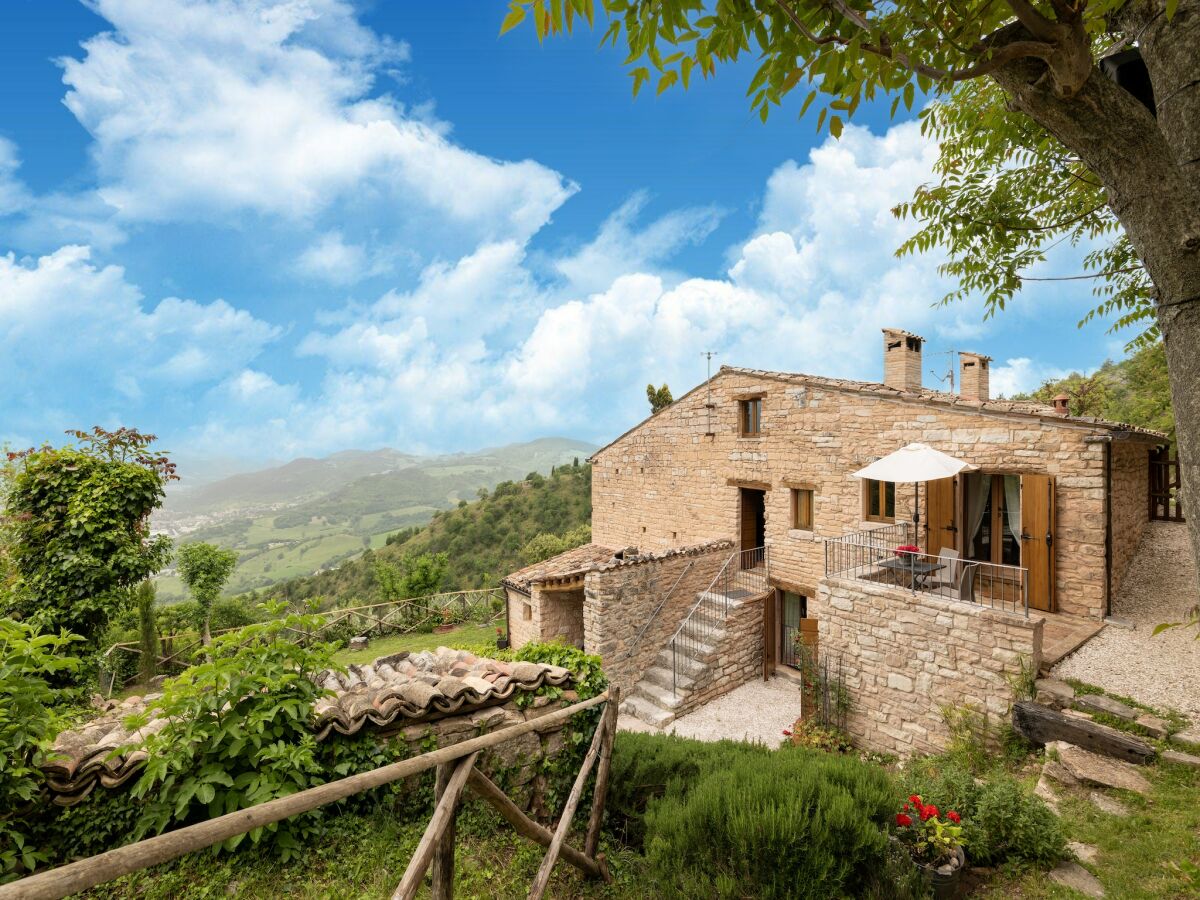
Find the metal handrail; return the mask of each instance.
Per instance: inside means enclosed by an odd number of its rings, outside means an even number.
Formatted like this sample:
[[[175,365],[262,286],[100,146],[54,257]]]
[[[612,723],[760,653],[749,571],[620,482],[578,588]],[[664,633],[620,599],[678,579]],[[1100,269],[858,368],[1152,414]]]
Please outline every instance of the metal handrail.
[[[900,549],[889,541],[896,533],[889,530],[884,535],[877,532],[858,532],[825,541],[825,575],[901,588],[910,592],[938,596],[962,602],[1029,615],[1029,571],[1023,567]]]
[[[679,655],[682,650],[696,647],[712,637],[720,625],[704,624],[696,614],[703,607],[710,609],[719,623],[723,623],[729,611],[730,594],[735,590],[743,589],[751,593],[767,591],[769,584],[769,564],[766,546],[744,551],[735,551],[726,561],[705,590],[700,593],[669,642],[672,658],[672,692],[678,694]]]
[[[647,621],[638,632],[633,640],[630,648],[625,654],[623,658],[630,658],[640,645],[642,639],[646,632],[653,623],[684,577],[695,564],[695,560],[690,560],[670,588],[664,595]]]

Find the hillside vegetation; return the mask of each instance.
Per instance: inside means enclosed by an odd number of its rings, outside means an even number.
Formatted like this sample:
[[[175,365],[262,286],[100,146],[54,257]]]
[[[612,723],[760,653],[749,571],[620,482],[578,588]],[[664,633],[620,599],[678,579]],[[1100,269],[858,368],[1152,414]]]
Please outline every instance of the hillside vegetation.
[[[1091,375],[1074,372],[1061,379],[1047,381],[1033,393],[1017,395],[1014,399],[1030,399],[1049,405],[1060,392],[1070,396],[1070,410],[1073,415],[1093,416],[1134,425],[1167,433],[1174,443],[1175,422],[1171,405],[1165,353],[1161,342],[1145,348],[1118,362],[1107,361]]]
[[[436,512],[427,526],[395,532],[383,545],[330,571],[288,581],[271,589],[268,593],[291,600],[321,596],[343,606],[352,602],[371,603],[382,599],[374,573],[376,563],[399,564],[402,560],[428,553],[445,553],[449,560],[441,589],[456,590],[495,586],[503,576],[531,562],[522,552],[538,535],[564,535],[573,531],[572,544],[587,538],[579,529],[591,521],[591,467],[577,463],[556,468],[550,478],[535,474],[521,482],[502,482],[492,491],[480,490],[480,500],[461,502],[456,509]],[[535,542],[534,553],[547,542]]]
[[[567,464],[587,455],[592,445],[572,440],[551,438],[466,454],[419,458],[390,451],[340,453],[322,460],[297,460],[283,466],[201,487],[183,499],[168,498],[166,514],[156,517],[155,526],[174,536],[177,543],[202,541],[238,551],[239,562],[227,589],[234,593],[267,588],[283,581],[329,569],[372,548],[381,548],[388,536],[401,529],[424,525],[438,512],[476,498],[479,491],[533,472],[547,473],[555,466]],[[183,598],[184,591],[171,570],[158,579],[158,598],[169,603]],[[256,485],[240,506],[231,489]],[[260,506],[269,498],[271,508]]]

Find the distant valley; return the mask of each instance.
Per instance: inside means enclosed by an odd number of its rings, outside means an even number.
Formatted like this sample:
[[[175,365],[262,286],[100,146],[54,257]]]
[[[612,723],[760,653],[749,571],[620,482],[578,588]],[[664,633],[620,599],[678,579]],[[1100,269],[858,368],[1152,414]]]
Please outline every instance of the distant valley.
[[[474,499],[481,488],[490,489],[502,481],[523,479],[529,472],[549,473],[551,468],[586,458],[596,446],[567,438],[546,438],[470,453],[423,457],[394,450],[346,451],[318,459],[298,459],[279,466],[172,491],[154,521],[154,530],[172,536],[177,542],[204,541],[238,550],[241,560],[226,590],[234,594],[327,570],[369,548],[380,548],[390,533],[409,526],[426,524],[435,512]],[[182,586],[169,568],[158,580],[159,598],[169,602],[184,597]]]

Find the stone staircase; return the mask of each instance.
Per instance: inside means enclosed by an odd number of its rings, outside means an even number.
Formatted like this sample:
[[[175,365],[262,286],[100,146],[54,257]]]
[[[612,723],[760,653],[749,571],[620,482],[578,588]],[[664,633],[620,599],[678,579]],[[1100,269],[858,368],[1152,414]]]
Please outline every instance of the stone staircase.
[[[662,728],[674,721],[680,708],[685,705],[695,686],[709,669],[718,646],[725,633],[725,613],[728,603],[745,596],[744,592],[732,591],[738,597],[729,597],[710,589],[697,596],[697,602],[677,634],[682,638],[676,643],[677,651],[673,653],[670,641],[659,653],[654,664],[647,670],[620,707],[620,712],[629,714],[650,725]]]

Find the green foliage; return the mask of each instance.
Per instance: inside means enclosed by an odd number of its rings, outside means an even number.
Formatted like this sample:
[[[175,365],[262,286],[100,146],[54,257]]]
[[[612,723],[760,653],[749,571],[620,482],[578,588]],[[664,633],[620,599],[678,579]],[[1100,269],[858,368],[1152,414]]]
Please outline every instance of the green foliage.
[[[165,481],[174,477],[174,467],[163,457],[150,456],[149,447],[155,437],[124,429],[109,433],[97,428],[93,434],[73,432],[81,446],[56,449],[49,447],[8,455],[11,469],[6,480],[5,512],[8,566],[12,569],[7,601],[14,612],[49,629],[68,628],[94,643],[112,617],[129,606],[131,589],[164,566],[170,555],[170,538],[150,535],[149,516],[162,502]]]
[[[521,550],[521,559],[527,565],[537,563],[579,546],[590,543],[591,539],[591,524],[584,523],[560,535],[545,533],[534,536]]]
[[[674,402],[672,394],[667,384],[665,383],[656,389],[652,384],[648,384],[646,390],[647,398],[650,404],[652,414],[655,414],[668,407]]]
[[[322,620],[316,616],[290,615],[215,637],[207,659],[165,683],[162,697],[129,724],[139,728],[153,717],[165,717],[168,725],[145,740],[149,759],[131,794],[142,801],[134,836],[160,833],[172,825],[218,816],[304,789],[323,780],[314,737],[308,725],[313,703],[325,693],[310,676],[330,666],[334,645],[320,644],[304,647],[291,642],[287,635],[315,630]],[[301,851],[303,838],[314,829],[315,816],[304,815],[249,833],[254,844],[268,832],[273,848],[286,858]],[[244,835],[225,841],[224,849],[235,849]]]
[[[886,856],[887,830],[894,800],[894,787],[884,770],[853,758],[790,748],[763,754],[739,753],[730,745],[723,764],[688,784],[685,791],[669,791],[649,805],[646,815],[646,853],[663,886],[684,896],[825,897],[855,895],[865,887]]]
[[[422,553],[404,557],[397,566],[377,558],[373,562],[374,575],[379,587],[381,600],[389,602],[431,595],[441,591],[450,560],[446,553]]]
[[[980,777],[952,755],[911,759],[902,774],[906,795],[915,794],[944,810],[953,808],[963,816],[964,841],[971,864],[993,865],[1009,861],[1021,861],[1050,866],[1064,856],[1066,840],[1058,820],[1045,804],[1017,779],[1002,769],[993,768]]]
[[[796,722],[789,737],[791,745],[831,753],[851,753],[854,749],[852,741],[843,731],[823,725],[815,718]]]
[[[25,807],[34,800],[41,786],[42,776],[37,764],[49,749],[56,721],[50,706],[54,700],[54,693],[45,678],[78,669],[79,660],[66,654],[69,645],[81,639],[64,631],[58,634],[42,633],[37,626],[0,618],[0,882],[8,880],[22,870],[31,870],[49,855],[28,841],[23,822]]]
[[[151,581],[143,581],[135,590],[135,599],[138,617],[138,650],[139,678],[146,683],[157,674],[157,662],[160,650],[155,613],[155,588]]]
[[[449,563],[442,583],[444,590],[461,590],[493,586],[496,578],[525,566],[520,552],[533,538],[542,533],[561,535],[591,521],[591,468],[582,464],[559,467],[539,485],[509,482],[498,486],[495,492],[482,491],[483,498],[459,508],[438,513],[425,529],[399,531],[396,539],[368,556],[346,562],[335,570],[291,581],[271,589],[272,595],[293,601],[322,595],[338,607],[384,601],[383,585],[377,580],[378,562],[399,569],[405,558],[428,553],[447,553]]]
[[[204,643],[208,644],[210,637],[210,623],[212,607],[232,573],[238,561],[237,553],[202,541],[183,545],[178,550],[176,564],[180,578],[191,594],[200,611],[200,622]]]

